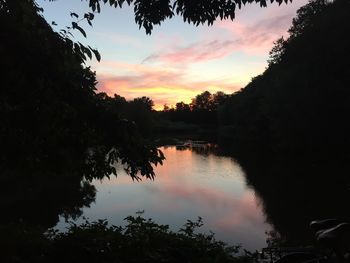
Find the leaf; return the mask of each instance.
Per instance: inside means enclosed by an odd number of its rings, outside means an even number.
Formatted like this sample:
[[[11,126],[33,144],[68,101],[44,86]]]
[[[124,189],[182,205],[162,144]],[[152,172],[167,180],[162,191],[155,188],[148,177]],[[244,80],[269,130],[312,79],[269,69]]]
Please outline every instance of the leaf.
[[[72,22],[72,28],[74,29],[78,29],[76,30],[80,31],[80,32],[86,39],[86,34],[84,30],[75,22]]]
[[[97,51],[99,50],[94,49],[89,46],[89,49],[94,53],[95,57],[96,58],[99,63],[101,59],[101,56],[99,52]]]
[[[92,54],[89,48],[86,48],[83,44],[79,43],[80,47],[83,52],[84,53],[88,56],[91,61],[92,58]]]
[[[74,46],[75,52],[80,53],[81,53],[81,51],[80,47],[78,43],[74,43]]]
[[[88,22],[93,20],[94,18],[94,14],[89,12],[90,13],[85,13],[84,15],[84,19],[87,19]]]
[[[89,13],[89,20],[93,20],[95,16],[93,13],[89,12],[88,15]]]
[[[79,15],[73,12],[71,12],[70,15],[71,17],[75,16],[73,17],[79,18]]]

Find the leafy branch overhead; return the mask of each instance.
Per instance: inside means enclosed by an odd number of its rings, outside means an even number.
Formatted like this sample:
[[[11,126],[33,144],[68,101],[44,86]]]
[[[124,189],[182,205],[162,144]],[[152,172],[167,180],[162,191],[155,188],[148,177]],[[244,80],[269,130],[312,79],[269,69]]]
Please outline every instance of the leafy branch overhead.
[[[89,6],[95,12],[101,12],[101,2],[116,8],[122,8],[124,4],[134,7],[135,21],[139,26],[139,28],[143,27],[146,31],[147,34],[151,34],[154,25],[160,25],[164,20],[172,18],[175,15],[181,16],[185,22],[198,26],[198,25],[207,23],[209,26],[213,24],[216,19],[229,19],[233,20],[235,17],[235,12],[236,8],[240,8],[247,3],[258,3],[262,7],[266,7],[268,2],[272,3],[276,2],[279,4],[291,2],[293,0],[195,0],[132,0],[89,0]]]
[[[210,27],[216,19],[229,19],[233,20],[235,17],[235,12],[236,8],[240,8],[247,3],[258,3],[262,7],[266,7],[268,2],[272,3],[276,2],[279,4],[291,2],[293,0],[195,0],[121,0],[85,0],[89,2],[89,6],[93,12],[101,13],[101,3],[109,5],[116,8],[121,8],[125,5],[133,6],[135,18],[135,22],[139,25],[139,28],[143,27],[147,34],[151,34],[154,25],[160,25],[165,19],[170,19],[176,15],[183,17],[183,21],[196,26],[207,23]],[[71,17],[77,18],[77,21],[72,22],[72,26],[61,30],[61,35],[65,38],[69,39],[68,35],[72,35],[70,29],[76,29],[85,37],[87,36],[85,31],[78,23],[85,19],[91,27],[94,14],[89,12],[84,14],[83,18],[79,19],[79,15],[71,11]],[[81,54],[81,59],[85,61],[87,55],[91,60],[91,52],[95,55],[96,59],[100,62],[100,55],[97,50],[86,47],[79,43],[74,45],[77,52]],[[51,25],[57,25],[53,21]]]
[[[79,56],[80,57],[82,61],[86,61],[86,55],[90,59],[92,59],[92,54],[94,55],[97,61],[101,61],[101,56],[98,50],[94,49],[90,46],[86,46],[79,42],[75,43],[74,42],[70,40],[69,36],[74,37],[70,30],[74,29],[78,30],[86,39],[87,35],[85,31],[80,25],[78,24],[84,20],[86,20],[89,25],[92,26],[92,22],[90,22],[94,19],[95,15],[93,13],[89,12],[84,14],[82,18],[79,19],[79,15],[77,13],[71,12],[70,15],[71,17],[77,19],[71,23],[71,26],[67,26],[66,29],[61,29],[59,33],[68,44],[69,42],[71,46]],[[58,25],[53,21],[51,24],[54,26]]]

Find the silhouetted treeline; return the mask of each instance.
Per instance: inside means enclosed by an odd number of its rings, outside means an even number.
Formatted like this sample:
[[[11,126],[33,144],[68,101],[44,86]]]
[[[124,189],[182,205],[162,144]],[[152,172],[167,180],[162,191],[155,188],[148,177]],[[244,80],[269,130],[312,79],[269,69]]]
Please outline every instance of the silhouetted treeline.
[[[166,133],[173,132],[178,133],[185,132],[189,134],[196,132],[201,129],[217,129],[219,124],[218,121],[218,112],[230,95],[228,95],[220,91],[212,94],[208,91],[205,91],[193,98],[191,103],[187,104],[183,102],[176,103],[175,107],[169,107],[165,104],[163,111],[157,112],[154,113],[156,121],[156,131],[159,133]]]
[[[226,145],[229,140],[234,148],[244,150],[264,148],[271,150],[279,154],[283,153],[309,157],[317,155],[323,158],[349,158],[350,136],[350,126],[348,121],[350,114],[350,55],[349,48],[350,44],[348,16],[350,9],[350,1],[337,0],[332,2],[324,0],[315,0],[300,9],[289,31],[290,35],[287,39],[279,38],[270,54],[270,58],[268,67],[263,74],[254,78],[245,88],[231,96],[220,111],[221,133]]]
[[[152,114],[153,110],[154,102],[150,98],[143,96],[144,97],[139,97],[129,101],[125,98],[121,96],[116,94],[112,97],[103,92],[96,94],[98,100],[108,112],[112,112],[120,119],[128,120],[134,123],[137,129],[145,138],[150,137],[154,124],[154,119]]]

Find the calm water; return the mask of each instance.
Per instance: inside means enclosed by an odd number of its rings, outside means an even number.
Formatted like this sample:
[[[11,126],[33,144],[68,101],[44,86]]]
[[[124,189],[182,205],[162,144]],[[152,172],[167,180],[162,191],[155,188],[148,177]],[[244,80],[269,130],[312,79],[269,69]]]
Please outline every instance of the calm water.
[[[139,182],[133,182],[131,178],[125,174],[122,168],[118,169],[118,177],[93,182],[97,190],[96,201],[90,207],[84,209],[84,216],[91,220],[106,219],[112,224],[123,225],[125,217],[141,210],[145,210],[144,217],[151,217],[158,223],[169,224],[173,230],[179,229],[188,219],[195,220],[199,216],[203,217],[204,225],[200,230],[207,233],[211,230],[216,234],[216,238],[232,244],[242,244],[244,248],[252,250],[266,246],[265,239],[265,231],[271,229],[265,222],[258,199],[253,190],[247,187],[245,180],[244,173],[238,164],[232,158],[216,156],[212,154],[201,154],[191,149],[178,150],[174,146],[161,148],[167,159],[163,166],[155,167],[156,177],[154,181],[146,180]],[[66,227],[62,218],[57,227],[61,229]]]

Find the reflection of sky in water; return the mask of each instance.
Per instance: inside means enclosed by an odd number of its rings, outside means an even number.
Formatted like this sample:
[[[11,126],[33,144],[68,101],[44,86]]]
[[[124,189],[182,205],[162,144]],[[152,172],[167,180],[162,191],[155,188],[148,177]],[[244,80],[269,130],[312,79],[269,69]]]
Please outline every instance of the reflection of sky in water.
[[[265,246],[265,231],[270,228],[265,223],[261,210],[257,205],[253,191],[246,187],[242,170],[232,159],[213,155],[200,155],[188,149],[179,151],[174,147],[161,148],[167,158],[163,166],[156,167],[156,177],[154,181],[146,180],[139,182],[134,182],[123,171],[119,169],[118,177],[94,182],[97,189],[96,203],[92,204],[90,208],[84,209],[84,215],[91,220],[106,218],[111,224],[122,225],[125,217],[129,215],[134,215],[136,211],[145,210],[144,217],[152,217],[157,223],[168,224],[175,229],[179,229],[187,219],[195,220],[199,216],[203,217],[204,225],[200,231],[204,232],[213,231],[218,239],[234,244],[241,243],[245,248],[252,249],[260,248]],[[60,223],[57,227],[62,228],[64,224]]]

